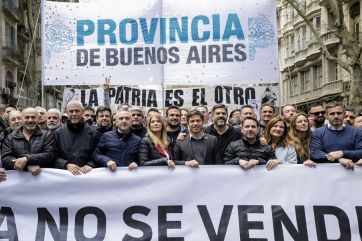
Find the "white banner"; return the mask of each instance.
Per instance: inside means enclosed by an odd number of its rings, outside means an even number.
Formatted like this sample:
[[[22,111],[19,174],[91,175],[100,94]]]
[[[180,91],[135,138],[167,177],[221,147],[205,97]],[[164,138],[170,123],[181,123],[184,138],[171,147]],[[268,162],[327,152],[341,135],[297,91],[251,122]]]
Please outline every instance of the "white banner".
[[[187,108],[196,107],[202,105],[211,107],[217,104],[225,104],[232,109],[239,108],[243,105],[248,104],[252,105],[258,114],[260,106],[264,103],[270,103],[274,105],[279,105],[279,85],[258,86],[236,85],[219,85],[217,86],[212,86],[189,88],[178,88],[162,90],[158,88],[152,89],[148,88],[144,89],[132,86],[123,86],[111,87],[109,93],[111,106],[124,103],[128,103],[132,106],[149,107],[155,107],[160,108],[174,105]],[[95,108],[104,105],[104,93],[103,88],[85,89],[81,89],[65,88],[63,94],[63,110],[67,103],[72,100],[76,101],[80,101],[85,105]]]
[[[222,1],[216,0],[133,0],[131,5],[127,0],[109,0],[107,1],[93,1],[78,3],[44,1],[42,18],[43,80],[43,85],[78,85],[101,84],[105,76],[112,76],[112,82],[117,85],[180,84],[198,84],[202,85],[225,84],[279,83],[276,19],[276,0],[270,0],[227,0]]]
[[[165,240],[190,241],[223,240],[227,241],[244,240],[292,240],[308,241],[321,240],[361,240],[362,224],[362,197],[361,193],[362,179],[362,167],[357,167],[355,171],[346,170],[339,165],[325,164],[313,169],[300,165],[291,165],[279,166],[268,172],[264,166],[259,166],[247,171],[235,166],[202,166],[197,169],[178,167],[172,172],[165,167],[143,167],[130,171],[121,167],[115,174],[105,169],[94,169],[88,175],[74,176],[67,171],[52,169],[44,169],[38,177],[15,171],[8,172],[8,180],[0,183],[0,240],[40,241],[45,240],[107,240]]]

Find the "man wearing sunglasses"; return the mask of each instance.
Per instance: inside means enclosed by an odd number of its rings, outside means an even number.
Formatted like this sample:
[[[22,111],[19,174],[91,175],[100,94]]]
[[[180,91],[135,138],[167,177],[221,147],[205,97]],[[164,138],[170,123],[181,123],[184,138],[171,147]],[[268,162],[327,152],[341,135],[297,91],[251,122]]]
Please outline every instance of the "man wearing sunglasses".
[[[312,132],[313,131],[316,129],[325,125],[325,118],[326,120],[325,112],[324,108],[321,105],[317,104],[319,105],[312,106],[308,114],[308,119],[310,123],[311,127]]]

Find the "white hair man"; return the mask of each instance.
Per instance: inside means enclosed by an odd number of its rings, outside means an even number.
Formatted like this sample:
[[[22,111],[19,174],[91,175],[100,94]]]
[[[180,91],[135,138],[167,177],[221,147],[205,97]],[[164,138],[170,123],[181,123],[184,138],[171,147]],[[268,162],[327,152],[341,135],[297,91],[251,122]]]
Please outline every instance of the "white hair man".
[[[57,109],[53,108],[54,109],[49,109],[46,114],[47,123],[46,123],[48,131],[51,133],[52,133],[61,126],[61,122],[62,116],[61,112]]]

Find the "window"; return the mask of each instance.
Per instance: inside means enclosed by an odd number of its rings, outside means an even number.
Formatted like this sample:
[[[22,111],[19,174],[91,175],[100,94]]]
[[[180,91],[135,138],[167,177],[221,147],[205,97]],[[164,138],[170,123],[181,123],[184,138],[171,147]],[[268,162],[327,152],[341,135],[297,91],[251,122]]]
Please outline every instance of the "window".
[[[304,49],[306,48],[307,41],[306,34],[306,26],[302,26],[304,27],[301,27],[301,48]]]
[[[298,76],[296,75],[291,77],[290,85],[291,91],[290,90],[291,96],[297,95],[295,94],[298,94]]]
[[[315,27],[317,31],[320,31],[321,27],[321,17],[319,16],[318,15],[315,19]]]
[[[295,35],[290,35],[286,37],[286,56],[287,58],[293,56],[295,51],[294,36]]]
[[[322,87],[323,83],[323,72],[322,65],[319,65],[314,67],[314,73],[315,81],[314,86],[315,88],[319,88]]]
[[[15,34],[15,30],[9,23],[5,22],[5,40],[6,46],[8,46],[15,47],[16,43]]]
[[[339,68],[338,64],[335,64],[335,80],[339,80]]]
[[[310,71],[308,70],[309,71],[305,71],[301,72],[302,84],[302,92],[306,92],[310,91]]]
[[[359,28],[360,28],[359,25],[359,21],[356,21],[354,25],[354,36],[357,41],[359,41],[359,31],[360,33]]]
[[[315,26],[316,31],[320,33],[321,29],[321,18],[322,17],[318,16],[316,17],[312,20],[313,22],[314,28]],[[315,37],[312,31],[310,31],[310,40],[315,40]]]

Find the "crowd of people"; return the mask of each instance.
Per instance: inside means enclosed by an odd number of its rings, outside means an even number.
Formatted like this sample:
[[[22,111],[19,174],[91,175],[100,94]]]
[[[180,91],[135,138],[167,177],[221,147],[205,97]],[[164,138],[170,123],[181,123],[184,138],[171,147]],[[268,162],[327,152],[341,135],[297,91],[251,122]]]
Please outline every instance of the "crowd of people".
[[[316,167],[318,163],[339,163],[348,169],[353,169],[355,165],[362,165],[362,113],[357,113],[338,102],[328,103],[325,107],[318,105],[311,107],[307,114],[299,111],[293,105],[286,105],[281,110],[281,116],[278,115],[274,106],[268,103],[261,106],[258,120],[252,106],[246,105],[229,113],[226,105],[217,104],[209,111],[205,105],[192,109],[185,109],[174,106],[168,107],[163,115],[159,109],[151,108],[145,113],[142,108],[121,104],[117,112],[113,113],[109,106],[102,106],[95,111],[89,107],[84,107],[81,102],[71,101],[66,106],[65,117],[57,108],[46,111],[43,107],[26,108],[21,111],[10,105],[6,106],[0,121],[0,134],[1,154],[0,181],[6,180],[6,170],[27,171],[34,175],[38,175],[42,168],[54,168],[65,169],[75,175],[85,174],[98,167],[106,167],[113,172],[119,167],[127,167],[130,171],[140,166],[165,166],[173,170],[178,164],[196,168],[200,165],[237,165],[246,170],[258,165],[264,165],[269,170],[280,164],[303,164],[309,167]]]

